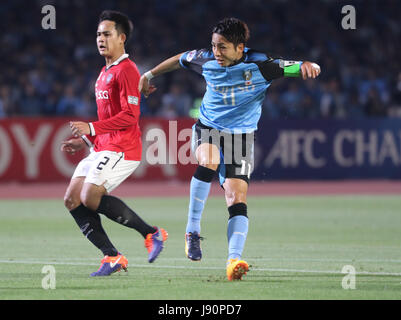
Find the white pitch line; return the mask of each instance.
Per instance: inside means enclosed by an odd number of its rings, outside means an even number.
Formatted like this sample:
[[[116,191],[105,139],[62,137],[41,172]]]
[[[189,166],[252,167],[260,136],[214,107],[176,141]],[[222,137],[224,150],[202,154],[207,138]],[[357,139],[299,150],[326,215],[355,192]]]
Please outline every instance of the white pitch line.
[[[330,270],[315,270],[295,269],[271,268],[256,268],[250,270],[262,271],[283,272],[304,273],[315,273],[334,274],[345,274],[340,271]],[[355,273],[355,275],[368,275],[387,276],[401,276],[401,273],[379,272],[360,271]]]
[[[363,263],[361,262],[368,263],[401,263],[401,260],[393,259],[359,259],[349,258],[333,259],[327,258],[329,259],[309,258],[251,258],[251,257],[246,260],[255,261],[262,261],[285,262],[338,262],[359,263]],[[187,261],[189,258],[166,258],[160,257],[159,260],[176,260]],[[218,258],[207,258],[208,261],[225,261],[224,259]]]
[[[32,264],[55,265],[61,265],[84,266],[97,266],[100,264],[98,263],[71,262],[59,261],[42,261],[32,260],[28,261],[16,260],[11,261],[9,260],[0,260],[0,263],[11,264],[15,263],[16,264]],[[225,268],[217,267],[202,267],[180,266],[170,266],[148,265],[134,264],[130,263],[128,267],[154,268],[180,269],[201,269],[220,270]]]
[[[99,263],[85,263],[73,262],[51,261],[33,261],[16,260],[12,261],[8,260],[0,260],[0,263],[11,264],[32,264],[55,265],[62,265],[85,266],[97,266]],[[336,270],[318,270],[296,269],[274,268],[253,268],[251,267],[250,271],[261,271],[278,272],[301,273],[308,273],[331,274],[344,274],[340,271]],[[181,266],[167,266],[134,264],[130,264],[129,267],[148,268],[173,269],[215,270],[225,270],[225,268],[219,267],[203,267]],[[389,276],[401,276],[401,273],[383,272],[377,272],[361,271],[356,273],[356,275],[366,275]]]
[[[280,258],[254,258],[250,257],[246,260],[255,261],[261,261],[284,262],[344,262],[352,264],[353,263],[401,263],[401,260],[395,259],[369,259],[347,258],[339,258],[335,259],[327,258]],[[67,258],[61,258],[59,257],[55,258],[51,258],[47,257],[42,260],[49,260],[58,259],[55,261],[77,261],[100,260],[100,258],[93,257],[81,258],[73,258],[75,257]],[[157,261],[188,261],[188,258],[184,257],[177,257],[173,258],[167,257],[159,257]],[[227,260],[220,258],[207,258],[208,261],[217,261],[224,262]],[[29,258],[22,261],[30,261]],[[127,256],[128,260],[131,257]],[[6,261],[11,261],[10,259]]]

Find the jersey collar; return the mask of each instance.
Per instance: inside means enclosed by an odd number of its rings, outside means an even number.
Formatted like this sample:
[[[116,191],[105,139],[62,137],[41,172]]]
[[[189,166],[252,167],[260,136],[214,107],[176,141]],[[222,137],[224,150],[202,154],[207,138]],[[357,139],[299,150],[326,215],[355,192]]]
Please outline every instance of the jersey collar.
[[[106,71],[112,67],[113,66],[117,65],[123,60],[127,58],[128,58],[129,54],[125,53],[122,55],[114,62],[108,67],[105,68],[105,72]]]

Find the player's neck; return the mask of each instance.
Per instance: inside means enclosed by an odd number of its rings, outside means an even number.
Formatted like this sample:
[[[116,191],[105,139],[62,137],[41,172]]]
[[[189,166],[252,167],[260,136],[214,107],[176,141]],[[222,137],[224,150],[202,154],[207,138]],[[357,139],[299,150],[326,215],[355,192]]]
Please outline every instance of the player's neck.
[[[237,58],[237,59],[233,61],[233,63],[229,66],[233,66],[239,63],[243,60],[244,56],[243,52],[242,52],[238,54],[236,58]]]
[[[118,53],[117,53],[112,56],[105,56],[106,68],[107,68],[113,64],[116,61],[124,54],[125,54],[125,50],[119,50]]]

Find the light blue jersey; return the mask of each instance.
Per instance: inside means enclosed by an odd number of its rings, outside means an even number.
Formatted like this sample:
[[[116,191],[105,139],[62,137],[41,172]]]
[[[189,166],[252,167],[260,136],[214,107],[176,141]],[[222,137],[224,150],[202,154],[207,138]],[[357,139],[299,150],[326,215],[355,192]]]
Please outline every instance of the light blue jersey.
[[[180,58],[180,63],[182,67],[192,70],[202,75],[207,83],[206,92],[201,103],[199,120],[205,125],[219,130],[234,133],[250,133],[257,130],[257,124],[261,115],[261,109],[265,96],[266,90],[270,85],[273,79],[279,78],[284,75],[283,69],[279,60],[275,60],[262,53],[253,50],[245,47],[243,58],[237,64],[227,67],[220,66],[215,59],[212,51],[205,49],[189,51],[183,54]]]

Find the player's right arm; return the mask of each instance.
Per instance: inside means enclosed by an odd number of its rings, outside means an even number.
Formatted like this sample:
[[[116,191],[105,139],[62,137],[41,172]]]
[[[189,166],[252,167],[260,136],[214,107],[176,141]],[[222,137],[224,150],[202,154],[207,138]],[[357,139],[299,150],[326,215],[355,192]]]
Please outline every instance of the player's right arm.
[[[82,138],[73,138],[66,141],[62,141],[61,147],[61,151],[64,152],[68,153],[73,155],[76,152],[82,149],[86,144]]]
[[[180,53],[162,62],[152,69],[148,71],[142,75],[139,82],[138,89],[145,97],[147,97],[154,92],[157,88],[154,86],[149,84],[149,81],[153,78],[162,74],[176,70],[181,67],[179,60],[183,53]]]

